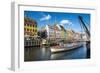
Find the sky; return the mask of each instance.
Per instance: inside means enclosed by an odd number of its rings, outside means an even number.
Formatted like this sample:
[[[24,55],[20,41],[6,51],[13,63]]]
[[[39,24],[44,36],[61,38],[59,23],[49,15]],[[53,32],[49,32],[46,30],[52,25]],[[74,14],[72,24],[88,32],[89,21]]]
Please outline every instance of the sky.
[[[59,25],[65,26],[63,27],[66,29],[71,29],[77,32],[81,32],[82,31],[78,17],[78,16],[82,16],[85,22],[87,27],[90,28],[90,16],[92,15],[85,13],[70,13],[64,12],[66,13],[62,12],[50,12],[36,11],[24,11],[24,17],[26,17],[36,20],[36,21],[38,25],[38,29],[42,29],[40,28],[43,27],[48,24],[52,26],[53,25],[56,23]]]

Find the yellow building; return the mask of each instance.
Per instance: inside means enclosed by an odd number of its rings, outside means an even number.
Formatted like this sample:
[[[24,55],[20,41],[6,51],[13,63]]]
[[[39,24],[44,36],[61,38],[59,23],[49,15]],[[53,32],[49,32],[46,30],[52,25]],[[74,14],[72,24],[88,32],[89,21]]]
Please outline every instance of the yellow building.
[[[67,37],[66,31],[64,27],[60,25],[61,29],[61,38],[64,39]]]
[[[25,17],[24,18],[24,35],[27,36],[25,35],[32,36],[37,36],[37,22],[35,20]]]
[[[66,30],[67,35],[66,39],[70,41],[72,41],[74,38],[74,34],[76,33],[72,30]]]

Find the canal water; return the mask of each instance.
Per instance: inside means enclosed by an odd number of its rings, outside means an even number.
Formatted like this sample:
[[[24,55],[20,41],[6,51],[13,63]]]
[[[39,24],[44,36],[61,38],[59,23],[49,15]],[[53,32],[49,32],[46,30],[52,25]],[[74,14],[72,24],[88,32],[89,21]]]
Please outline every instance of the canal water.
[[[27,61],[25,62],[30,61],[37,61],[50,60],[58,60],[71,59],[86,59],[87,57],[86,58],[87,48],[84,46],[71,50],[57,53],[51,53],[51,52],[50,48],[42,47],[43,48],[38,47],[34,47],[26,48],[24,50],[24,61]]]

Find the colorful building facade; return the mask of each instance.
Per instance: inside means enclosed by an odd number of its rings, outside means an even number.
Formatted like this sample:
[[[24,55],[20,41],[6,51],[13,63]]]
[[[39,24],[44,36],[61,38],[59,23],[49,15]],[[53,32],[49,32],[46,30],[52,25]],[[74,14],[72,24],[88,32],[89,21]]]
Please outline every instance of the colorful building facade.
[[[35,20],[25,17],[24,18],[24,35],[27,36],[37,36],[37,22]]]
[[[61,29],[61,39],[66,39],[67,35],[65,28],[63,26],[59,25]]]
[[[67,38],[66,39],[70,41],[72,41],[73,40],[75,36],[75,32],[72,30],[66,30],[67,36]]]
[[[59,24],[55,24],[52,26],[48,25],[47,24],[45,28],[47,32],[47,38],[50,39],[63,39],[67,37],[67,35],[65,34],[67,34],[63,26],[57,25]]]

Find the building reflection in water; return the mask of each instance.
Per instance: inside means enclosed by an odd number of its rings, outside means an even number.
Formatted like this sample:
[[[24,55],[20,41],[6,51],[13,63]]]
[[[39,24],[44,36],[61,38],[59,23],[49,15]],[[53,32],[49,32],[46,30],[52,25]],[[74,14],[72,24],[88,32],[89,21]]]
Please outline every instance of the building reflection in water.
[[[37,47],[35,47],[25,48],[24,53],[24,60],[25,62],[30,61],[38,61],[51,60],[58,60],[71,59],[86,59],[87,57],[86,56],[87,50],[85,49],[88,49],[84,46],[81,47],[76,49],[75,49],[63,52],[57,53],[51,53],[51,52],[50,48],[46,47],[41,47],[43,48]]]

